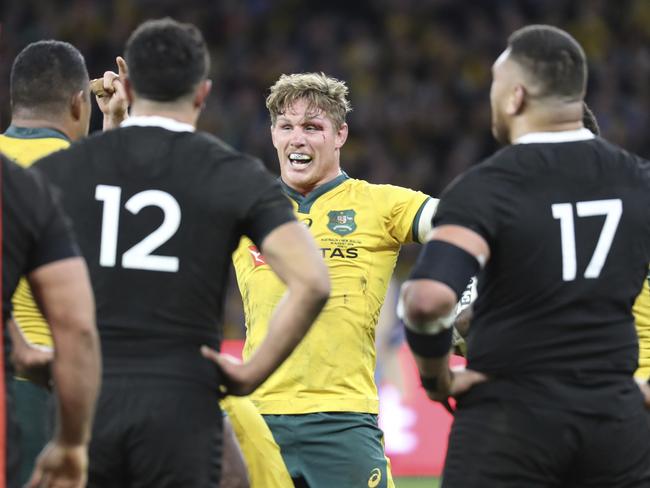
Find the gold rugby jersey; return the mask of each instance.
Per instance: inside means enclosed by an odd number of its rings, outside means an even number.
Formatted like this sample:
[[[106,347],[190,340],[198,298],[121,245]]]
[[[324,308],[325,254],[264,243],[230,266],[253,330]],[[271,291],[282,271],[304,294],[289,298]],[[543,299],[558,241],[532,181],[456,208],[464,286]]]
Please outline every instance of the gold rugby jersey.
[[[401,245],[414,241],[421,242],[430,228],[437,201],[420,192],[389,185],[377,185],[342,174],[304,197],[284,184],[283,188],[292,202],[298,219],[309,227],[329,269],[331,282],[331,296],[326,306],[306,336],[287,360],[251,397],[262,414],[300,414],[327,411],[378,413],[378,397],[374,380],[375,360],[375,327]],[[243,301],[246,320],[246,340],[243,353],[245,359],[250,357],[266,335],[269,320],[275,307],[285,292],[285,287],[265,262],[263,257],[250,240],[243,238],[232,256]]]
[[[642,289],[636,299],[633,307],[633,311],[639,342],[639,367],[634,375],[638,378],[647,379],[650,377],[650,288],[649,284],[650,278],[650,273],[644,281]]]
[[[11,126],[0,137],[0,151],[24,167],[28,167],[37,160],[55,151],[67,148],[70,144],[69,139],[62,133],[56,130],[48,128],[27,128]],[[13,309],[13,314],[28,341],[34,344],[51,347],[53,343],[49,328],[35,303],[30,289],[25,278],[21,279],[12,299]]]

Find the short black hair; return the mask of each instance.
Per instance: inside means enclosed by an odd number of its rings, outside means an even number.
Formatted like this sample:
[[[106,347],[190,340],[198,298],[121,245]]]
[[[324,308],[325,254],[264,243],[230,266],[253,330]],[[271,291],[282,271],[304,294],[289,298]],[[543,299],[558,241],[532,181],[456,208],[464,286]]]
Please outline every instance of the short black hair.
[[[516,31],[508,38],[509,57],[526,69],[541,86],[540,97],[559,97],[571,100],[582,100],[586,89],[587,77],[587,65],[585,53],[579,43],[568,33],[558,28],[548,25],[530,25]]]
[[[84,58],[77,48],[66,42],[54,40],[42,40],[28,45],[18,54],[12,66],[10,77],[10,93],[12,110],[24,109],[54,111],[66,104],[71,96],[80,91],[89,89],[89,76]]]
[[[207,47],[201,32],[192,24],[178,22],[170,18],[145,21],[133,32],[127,42],[125,56],[129,72],[129,77],[136,93],[144,98],[156,101],[173,101],[191,93],[199,82],[207,77],[209,66],[209,59]]]
[[[600,136],[600,129],[595,115],[586,102],[583,102],[583,117],[582,121],[584,127],[591,131],[595,136]]]

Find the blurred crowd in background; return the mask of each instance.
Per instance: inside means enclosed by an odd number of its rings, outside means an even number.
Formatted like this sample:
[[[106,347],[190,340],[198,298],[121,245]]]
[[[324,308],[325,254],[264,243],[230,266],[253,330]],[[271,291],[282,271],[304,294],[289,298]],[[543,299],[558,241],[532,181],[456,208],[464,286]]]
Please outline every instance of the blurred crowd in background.
[[[91,77],[100,77],[106,69],[116,70],[114,57],[121,54],[130,32],[144,19],[169,16],[196,24],[203,32],[211,50],[213,91],[198,127],[217,135],[235,147],[263,158],[270,170],[276,171],[276,156],[270,140],[268,115],[263,104],[270,85],[283,73],[319,70],[348,82],[353,109],[348,119],[350,135],[342,153],[342,167],[351,176],[377,183],[390,183],[422,190],[436,197],[453,178],[497,148],[490,133],[489,89],[492,63],[505,46],[508,34],[527,23],[555,24],[573,34],[584,48],[589,61],[588,102],[598,118],[603,136],[650,159],[650,0],[332,0],[325,2],[278,0],[6,0],[0,5],[0,131],[9,125],[9,72],[14,56],[30,41],[51,38],[72,42],[85,55]],[[94,112],[91,130],[101,130],[99,110]]]

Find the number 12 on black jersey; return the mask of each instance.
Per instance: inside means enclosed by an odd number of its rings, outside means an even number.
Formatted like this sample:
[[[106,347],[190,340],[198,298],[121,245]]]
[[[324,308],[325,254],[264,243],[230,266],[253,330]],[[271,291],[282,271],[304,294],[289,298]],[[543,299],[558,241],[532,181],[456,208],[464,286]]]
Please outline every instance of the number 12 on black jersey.
[[[575,204],[576,213],[578,217],[588,217],[604,215],[605,219],[593,254],[584,274],[584,278],[591,279],[598,278],[609,253],[622,213],[622,201],[618,199],[608,199],[606,200],[580,201]],[[576,246],[573,207],[573,203],[557,203],[551,205],[553,218],[560,221],[563,276],[564,281],[574,281],[577,274]]]
[[[168,272],[177,272],[179,267],[179,258],[175,256],[163,256],[150,254],[169,240],[179,228],[181,220],[181,209],[175,198],[168,193],[160,190],[145,190],[134,195],[126,201],[124,206],[130,213],[135,214],[147,206],[156,206],[162,210],[164,216],[162,224],[150,234],[122,254],[121,264],[123,268]],[[117,186],[105,185],[97,185],[95,195],[95,199],[103,202],[102,224],[99,262],[102,267],[114,267],[116,264],[117,246],[119,230],[121,188]]]

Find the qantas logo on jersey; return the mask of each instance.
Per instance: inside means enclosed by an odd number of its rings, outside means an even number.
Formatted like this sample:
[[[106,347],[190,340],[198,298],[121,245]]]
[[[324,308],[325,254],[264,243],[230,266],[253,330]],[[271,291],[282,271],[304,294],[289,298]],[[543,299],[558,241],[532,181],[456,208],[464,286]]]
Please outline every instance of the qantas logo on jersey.
[[[358,248],[347,248],[343,249],[338,247],[331,248],[331,247],[320,248],[323,258],[344,258],[353,259],[358,257]]]
[[[253,266],[255,267],[262,266],[267,264],[265,261],[263,256],[254,245],[248,246],[248,250],[251,255],[253,262]]]
[[[356,211],[348,208],[347,210],[334,210],[329,212],[328,215],[329,221],[327,226],[332,231],[342,236],[347,235],[355,231],[357,226],[355,221]]]

